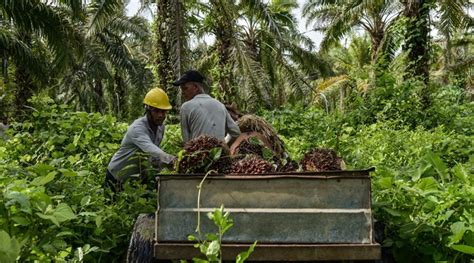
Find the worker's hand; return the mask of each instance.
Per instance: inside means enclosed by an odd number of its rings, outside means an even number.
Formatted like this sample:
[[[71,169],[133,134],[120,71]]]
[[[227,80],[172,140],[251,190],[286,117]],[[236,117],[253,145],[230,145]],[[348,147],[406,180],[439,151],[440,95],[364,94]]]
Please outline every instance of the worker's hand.
[[[174,169],[175,165],[175,164],[177,161],[177,157],[173,156],[172,156],[171,160],[167,163],[162,163],[163,166],[169,169]]]

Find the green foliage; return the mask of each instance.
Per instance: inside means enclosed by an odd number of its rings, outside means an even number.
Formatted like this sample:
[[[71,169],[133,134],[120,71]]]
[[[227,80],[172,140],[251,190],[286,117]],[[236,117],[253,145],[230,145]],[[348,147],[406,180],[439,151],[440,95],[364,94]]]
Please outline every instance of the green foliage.
[[[377,170],[373,180],[374,193],[373,198],[374,202],[373,207],[378,218],[387,224],[387,237],[383,245],[392,247],[398,262],[422,262],[445,261],[468,262],[474,246],[474,216],[472,205],[474,198],[473,176],[474,168],[473,163],[458,164],[451,168],[446,165],[438,155],[428,154],[407,170],[397,170],[386,167]]]
[[[213,212],[209,212],[207,215],[210,220],[217,226],[218,232],[214,234],[207,233],[204,240],[200,240],[201,233],[199,232],[197,237],[193,235],[188,236],[188,240],[197,242],[194,246],[199,249],[202,254],[206,256],[207,260],[199,258],[193,258],[193,262],[203,263],[206,262],[222,262],[222,250],[221,248],[223,235],[233,226],[233,221],[230,217],[230,212],[224,212],[224,207],[223,205],[218,209],[216,208]],[[249,248],[249,249],[238,254],[236,258],[236,262],[243,263],[250,255],[254,251],[257,241],[255,241]]]
[[[392,96],[382,91],[382,95],[378,94],[380,105],[357,106],[346,115],[328,114],[317,108],[304,108],[298,107],[278,111],[262,112],[284,138],[288,152],[297,160],[309,149],[315,147],[325,147],[336,148],[350,169],[360,169],[375,166],[377,170],[373,173],[372,190],[373,206],[376,218],[387,226],[384,246],[391,248],[398,262],[431,262],[435,261],[468,262],[472,255],[474,241],[472,204],[474,196],[474,137],[472,133],[472,104],[459,104],[455,99],[461,97],[451,89],[443,89],[432,94],[436,97],[439,92],[446,97],[441,101],[433,100],[433,105],[425,116],[421,116],[410,105],[412,98],[402,92],[410,93],[417,85],[413,81],[400,85],[406,89]],[[375,111],[371,118],[363,119],[361,112],[369,112],[370,106]],[[445,100],[451,100],[452,105],[442,104]],[[445,118],[452,113],[451,119]]]
[[[133,222],[140,212],[154,212],[154,189],[133,181],[125,184],[123,192],[118,193],[111,202],[111,192],[102,188],[105,175],[105,168],[112,155],[118,148],[127,126],[123,123],[117,123],[112,116],[71,111],[65,105],[56,105],[49,99],[36,98],[32,103],[36,110],[23,123],[14,123],[9,131],[10,140],[0,142],[0,238],[2,242],[0,253],[0,261],[10,262],[16,259],[22,262],[29,261],[119,261],[126,249]]]

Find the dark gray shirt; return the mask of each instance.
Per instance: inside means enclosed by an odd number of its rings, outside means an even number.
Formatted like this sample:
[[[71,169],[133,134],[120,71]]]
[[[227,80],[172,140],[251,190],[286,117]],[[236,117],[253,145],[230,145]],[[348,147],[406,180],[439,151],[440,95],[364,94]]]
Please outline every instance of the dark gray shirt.
[[[174,158],[174,156],[167,153],[160,149],[159,146],[163,138],[165,128],[164,124],[157,127],[157,131],[153,131],[149,126],[147,117],[143,116],[132,123],[129,127],[121,143],[120,149],[113,156],[108,166],[108,169],[113,176],[118,180],[122,182],[132,175],[140,172],[139,166],[137,158],[133,158],[137,152],[143,152],[148,154],[152,157],[158,158],[161,163],[170,163]],[[129,169],[124,169],[125,167],[129,167]]]
[[[206,94],[198,94],[192,99],[184,103],[181,107],[180,113],[181,121],[181,129],[183,141],[186,142],[201,135],[206,135],[215,137],[223,141],[227,132],[234,139],[240,135],[240,131],[238,125],[233,120],[223,104]]]

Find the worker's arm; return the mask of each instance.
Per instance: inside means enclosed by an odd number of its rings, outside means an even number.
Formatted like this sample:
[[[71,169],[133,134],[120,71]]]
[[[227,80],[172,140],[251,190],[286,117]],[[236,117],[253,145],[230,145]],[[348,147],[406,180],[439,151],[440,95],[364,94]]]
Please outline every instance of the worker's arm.
[[[228,133],[231,137],[229,142],[228,143],[229,145],[233,143],[233,141],[239,137],[241,133],[239,128],[235,121],[231,118],[230,114],[226,111],[226,133]]]
[[[188,119],[189,115],[186,107],[181,107],[180,114],[181,131],[183,142],[186,143],[190,138],[190,130],[188,122]]]
[[[134,127],[133,132],[131,135],[131,138],[134,144],[138,147],[144,152],[150,154],[151,156],[159,158],[161,162],[167,164],[172,163],[175,159],[176,157],[165,152],[152,142],[152,141],[148,134],[144,131],[138,127]]]

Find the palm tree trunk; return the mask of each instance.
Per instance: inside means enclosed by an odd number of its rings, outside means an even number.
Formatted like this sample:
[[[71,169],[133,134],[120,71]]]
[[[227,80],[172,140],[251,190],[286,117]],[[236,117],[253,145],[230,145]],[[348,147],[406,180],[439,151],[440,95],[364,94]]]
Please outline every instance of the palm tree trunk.
[[[413,78],[417,78],[422,80],[426,84],[422,90],[421,98],[423,106],[425,109],[430,106],[429,89],[428,90],[429,77],[429,13],[432,0],[409,0],[404,2],[404,14],[408,19],[406,34],[406,40],[404,49],[408,51],[408,60],[405,77],[406,79]]]
[[[428,83],[429,79],[429,22],[430,0],[409,0],[404,2],[404,14],[408,19],[406,37],[405,50],[408,50],[408,54],[407,77],[419,77],[426,83]]]
[[[9,82],[8,69],[8,55],[6,50],[3,51],[2,62],[2,71],[3,81],[4,83],[8,83]]]
[[[14,103],[15,107],[15,112],[16,116],[23,116],[24,111],[27,109],[25,106],[34,93],[36,88],[30,75],[25,68],[21,65],[17,65],[15,72],[15,80],[16,86]]]
[[[233,66],[231,60],[231,56],[232,40],[234,36],[234,32],[235,20],[229,12],[229,6],[225,6],[232,3],[232,1],[211,1],[210,0],[217,23],[215,30],[217,49],[219,59],[218,63],[220,71],[218,77],[220,96],[226,103],[230,103],[234,101],[236,93],[233,83]]]
[[[172,104],[175,103],[177,95],[177,89],[171,87],[171,84],[176,77],[174,73],[174,70],[172,58],[172,41],[177,37],[173,35],[172,24],[173,15],[172,12],[172,0],[159,0],[157,3],[157,14],[155,22],[155,36],[156,42],[154,51],[155,51],[156,72],[158,79],[158,86],[167,91],[167,92]]]
[[[99,113],[104,113],[105,111],[105,106],[103,102],[104,95],[103,88],[103,84],[101,80],[95,80],[94,83],[94,87],[93,85],[94,91],[95,109],[95,110],[101,112]]]

